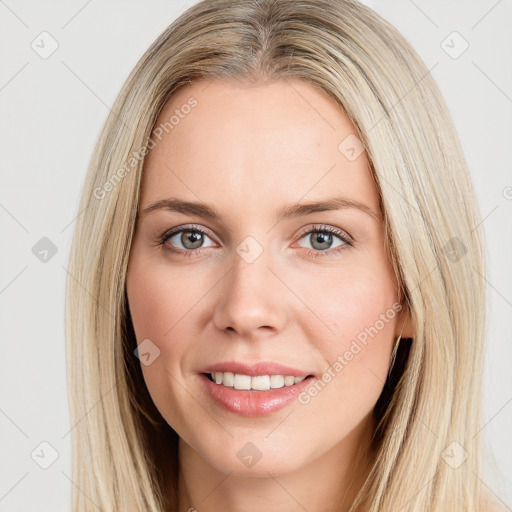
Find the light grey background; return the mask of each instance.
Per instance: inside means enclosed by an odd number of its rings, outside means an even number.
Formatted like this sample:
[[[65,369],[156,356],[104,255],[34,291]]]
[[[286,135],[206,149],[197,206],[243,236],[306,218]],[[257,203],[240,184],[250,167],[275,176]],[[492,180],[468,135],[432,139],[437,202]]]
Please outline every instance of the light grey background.
[[[2,244],[0,267],[1,354],[0,359],[0,511],[63,511],[70,510],[71,478],[70,424],[66,380],[64,331],[64,289],[71,237],[78,208],[78,199],[93,146],[107,113],[127,76],[147,47],[176,17],[195,1],[38,1],[0,0],[0,118],[1,162],[0,213]],[[364,2],[393,23],[408,39],[423,58],[446,99],[462,141],[476,187],[488,245],[489,340],[485,376],[485,421],[481,433],[494,455],[480,478],[500,499],[512,504],[512,371],[512,271],[512,171],[512,58],[512,1],[368,0]],[[43,263],[31,250],[45,236],[55,245],[58,252]],[[46,58],[40,57],[56,40],[58,49]],[[460,56],[465,40],[469,46]],[[46,30],[51,36],[39,35]]]

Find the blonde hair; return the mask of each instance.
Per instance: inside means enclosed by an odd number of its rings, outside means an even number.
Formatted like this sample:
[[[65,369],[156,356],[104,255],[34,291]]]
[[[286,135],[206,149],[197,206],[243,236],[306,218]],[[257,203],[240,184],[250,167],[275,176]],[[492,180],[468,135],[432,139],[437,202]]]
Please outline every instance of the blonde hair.
[[[324,90],[351,119],[366,150],[380,194],[390,257],[400,286],[400,296],[415,322],[414,340],[402,339],[384,391],[374,411],[379,423],[373,440],[377,449],[375,463],[351,510],[370,512],[428,512],[452,511],[479,512],[491,504],[480,481],[483,460],[480,435],[485,318],[484,262],[478,211],[461,146],[441,94],[424,63],[396,29],[370,9],[353,0],[205,0],[189,8],[158,37],[133,69],[114,104],[98,140],[85,181],[70,258],[66,316],[67,358],[72,423],[73,471],[73,511],[160,511],[177,509],[177,434],[167,425],[150,399],[135,352],[136,342],[126,301],[125,278],[137,213],[142,170],[154,124],[164,104],[178,88],[200,79],[223,79],[245,84],[300,78]],[[455,468],[448,456],[454,453],[465,462]],[[173,481],[163,482],[164,466]]]

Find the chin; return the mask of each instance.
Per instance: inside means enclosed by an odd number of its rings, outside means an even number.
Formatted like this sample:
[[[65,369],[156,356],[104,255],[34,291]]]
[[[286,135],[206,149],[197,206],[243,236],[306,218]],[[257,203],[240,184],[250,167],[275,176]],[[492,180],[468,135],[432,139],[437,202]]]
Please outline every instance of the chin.
[[[265,436],[268,432],[259,436],[248,436],[244,439],[232,440],[228,443],[217,443],[215,451],[207,448],[205,452],[198,451],[204,460],[219,472],[239,476],[268,477],[270,473],[273,477],[294,472],[304,464],[304,453],[300,446],[269,445],[265,446]]]

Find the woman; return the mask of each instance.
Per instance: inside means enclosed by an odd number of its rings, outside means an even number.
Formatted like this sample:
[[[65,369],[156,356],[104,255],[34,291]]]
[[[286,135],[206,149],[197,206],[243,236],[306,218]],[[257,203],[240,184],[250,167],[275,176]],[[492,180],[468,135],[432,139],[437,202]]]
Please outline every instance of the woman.
[[[74,430],[74,510],[200,511],[235,510],[395,511],[489,511],[494,505],[481,480],[481,383],[484,348],[484,263],[477,207],[462,150],[445,105],[425,65],[399,33],[372,10],[352,0],[205,0],[190,8],[153,43],[128,78],[105,125],[90,163],[72,249],[67,314],[68,359],[73,423],[83,418]]]

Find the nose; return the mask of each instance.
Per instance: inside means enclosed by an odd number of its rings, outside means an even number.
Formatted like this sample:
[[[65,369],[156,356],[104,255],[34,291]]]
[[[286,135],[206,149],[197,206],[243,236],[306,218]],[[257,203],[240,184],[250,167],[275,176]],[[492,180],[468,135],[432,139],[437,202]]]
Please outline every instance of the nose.
[[[234,332],[246,340],[253,340],[263,336],[270,336],[282,331],[291,315],[289,302],[287,299],[286,288],[278,277],[270,256],[270,250],[266,250],[254,261],[247,260],[237,254],[233,258],[234,262],[231,269],[222,281],[219,291],[219,297],[214,310],[213,320],[216,327],[221,330]]]

